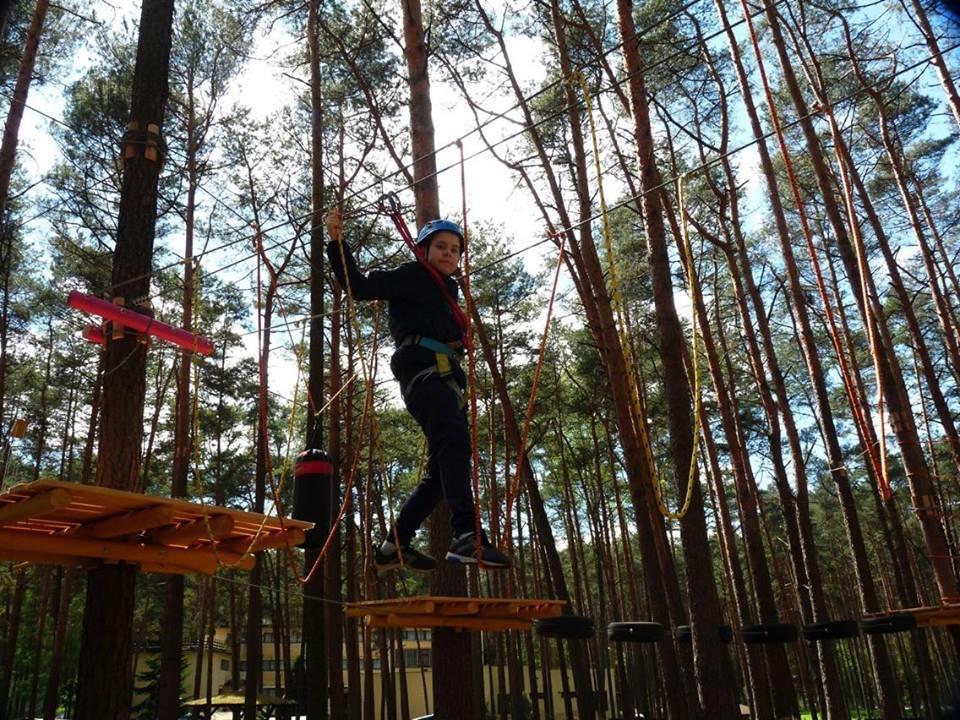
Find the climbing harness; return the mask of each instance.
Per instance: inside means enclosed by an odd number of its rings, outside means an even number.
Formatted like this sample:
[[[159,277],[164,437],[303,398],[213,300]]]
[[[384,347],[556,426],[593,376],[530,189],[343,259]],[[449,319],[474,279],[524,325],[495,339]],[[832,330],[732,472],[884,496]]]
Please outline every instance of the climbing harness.
[[[457,380],[452,363],[459,363],[459,356],[450,344],[419,335],[408,335],[401,340],[399,347],[414,345],[426,348],[434,352],[435,363],[421,370],[408,381],[400,391],[405,399],[418,381],[437,373],[442,382],[452,388],[457,396],[460,409],[465,407],[464,393]],[[453,343],[461,347],[463,343]]]

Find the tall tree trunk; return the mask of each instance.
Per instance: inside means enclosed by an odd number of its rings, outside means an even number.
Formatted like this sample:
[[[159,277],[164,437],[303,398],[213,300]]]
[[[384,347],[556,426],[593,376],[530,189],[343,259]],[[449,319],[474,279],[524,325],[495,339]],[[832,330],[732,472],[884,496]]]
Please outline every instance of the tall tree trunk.
[[[26,570],[22,568],[17,571],[12,596],[5,619],[6,623],[2,656],[3,661],[0,665],[0,720],[10,720],[7,710],[10,704],[9,700],[13,678],[14,662],[20,627],[23,601],[26,584]]]
[[[33,609],[36,613],[36,630],[33,645],[33,663],[30,675],[30,690],[28,696],[28,707],[27,716],[32,719],[36,717],[40,669],[40,663],[45,643],[48,614],[47,610],[51,595],[51,587],[53,576],[53,568],[45,567],[42,571],[42,581],[38,590],[39,598],[35,598],[36,604]],[[55,593],[59,598],[59,592]]]
[[[78,691],[75,718],[81,720],[128,717],[130,710],[132,686],[131,667],[131,642],[136,566],[126,565],[100,567],[89,572],[78,675]],[[134,335],[128,335],[118,340],[108,339],[105,354],[101,435],[97,466],[97,485],[127,490],[139,477],[146,379],[146,347]],[[157,209],[157,189],[161,163],[139,154],[127,160],[123,177],[112,278],[112,291],[132,300],[149,295]],[[162,129],[167,95],[173,9],[173,0],[143,0],[132,94],[131,119],[145,129],[151,123]]]
[[[408,74],[411,145],[414,174],[414,191],[417,225],[421,226],[440,214],[427,51],[425,43],[420,0],[401,0],[404,32],[404,52]],[[464,660],[472,656],[471,634],[438,627],[433,633],[434,711],[441,718],[456,718],[479,717],[482,709],[474,706],[477,695],[473,686],[474,673],[465,673],[458,662],[451,662],[455,657]],[[438,595],[466,596],[466,578],[464,568],[442,562],[431,578],[431,592]],[[449,515],[445,506],[441,505],[430,517],[431,538],[430,548],[434,556],[441,556],[449,547],[452,537]],[[473,498],[478,505],[481,498]]]
[[[69,609],[72,596],[74,576],[76,572],[74,568],[68,568],[60,571],[63,575],[61,583],[54,635],[50,657],[50,662],[42,712],[44,720],[55,720],[60,695],[61,683],[61,676],[63,665],[69,619]]]
[[[617,6],[625,63],[629,79],[630,96],[640,173],[640,187],[644,193],[642,205],[654,299],[655,311],[669,422],[671,452],[680,495],[684,495],[688,474],[694,472],[694,482],[690,484],[689,510],[680,523],[682,544],[687,568],[687,592],[693,633],[694,667],[701,710],[722,718],[736,718],[739,714],[733,686],[734,675],[730,659],[715,630],[721,623],[722,617],[707,537],[703,500],[695,468],[691,468],[694,438],[691,417],[691,394],[682,363],[677,361],[685,352],[684,342],[674,303],[668,254],[659,193],[660,178],[655,161],[645,84],[639,57],[639,45],[635,30],[632,0],[618,0]]]
[[[40,390],[39,409],[39,417],[36,435],[36,444],[34,453],[33,480],[39,479],[48,430],[49,423],[48,408],[48,390],[50,386],[52,362],[54,350],[54,337],[52,316],[48,320],[48,344],[46,351],[43,385]]]
[[[752,304],[769,374],[777,400],[768,391],[764,392],[763,371],[755,341],[748,343],[755,375],[771,429],[771,439],[777,425],[777,409],[781,415],[791,454],[796,484],[795,496],[784,483],[777,483],[781,504],[789,520],[791,507],[796,506],[797,533],[789,533],[795,574],[800,588],[801,605],[809,622],[829,619],[810,514],[805,455],[777,354],[774,346],[766,308],[753,277],[749,256],[740,225],[735,179],[729,163],[725,161],[724,168],[731,205],[733,237],[736,242],[736,253],[727,257],[734,282],[742,278]],[[781,247],[789,247],[791,241],[776,176],[740,52],[722,2],[715,3],[722,22],[754,138],[756,142]],[[843,718],[846,713],[833,646],[829,643],[817,643],[818,668],[828,718]],[[742,323],[749,341],[753,325],[749,310],[745,304],[741,304]],[[795,560],[802,555],[802,564]]]
[[[900,367],[868,267],[861,271],[856,252],[850,240],[834,194],[835,183],[824,158],[808,107],[799,87],[780,27],[779,16],[768,6],[766,12],[773,44],[778,56],[784,79],[806,140],[807,157],[811,162],[825,210],[865,327],[876,337],[878,378],[898,442],[911,492],[941,596],[954,598],[958,591],[957,580],[947,556],[946,540],[937,516],[935,496]],[[871,639],[871,643],[877,675],[878,688],[884,713],[891,718],[901,717],[900,703],[891,691],[894,682],[888,653],[882,644]],[[879,610],[875,586],[865,558],[860,568],[861,593],[865,611]],[[797,198],[798,212],[803,213],[802,198]]]
[[[324,362],[325,258],[322,214],[325,188],[323,170],[323,100],[320,75],[319,30],[319,0],[309,0],[307,33],[309,51],[311,106],[311,155],[310,300],[309,374],[307,379],[309,402],[305,448],[322,449],[324,442],[324,419],[318,408],[323,407],[324,389]],[[303,587],[303,627],[306,665],[313,680],[306,684],[305,712],[310,720],[326,720],[328,708],[328,670],[326,652],[325,608],[317,598],[325,598],[325,580],[323,571],[317,571]],[[319,550],[307,547],[304,556],[304,568],[307,573],[317,561]],[[321,527],[316,534],[325,538],[330,528]]]
[[[180,699],[183,667],[184,577],[178,573],[165,577],[165,596],[162,621],[163,631],[160,636],[160,665],[157,693],[157,720],[177,720],[180,715]],[[188,332],[192,332],[194,283],[193,254],[197,187],[199,183],[197,163],[198,144],[196,136],[197,124],[193,101],[195,90],[189,81],[186,88],[187,140],[187,200],[185,210],[185,234],[181,327]],[[187,497],[187,479],[192,452],[193,439],[190,424],[190,382],[192,353],[185,349],[180,352],[175,402],[174,452],[171,480],[171,498]]]
[[[19,132],[32,78],[40,38],[49,4],[49,0],[37,0],[21,57],[19,69],[4,128],[2,143],[0,147],[0,223],[5,223],[10,184],[14,168],[19,137]]]
[[[952,115],[960,128],[960,98],[954,81],[954,77],[946,66],[946,62],[938,42],[938,37],[931,27],[926,10],[919,0],[909,0],[914,12],[910,19],[916,24],[922,35],[929,51],[930,60],[937,69],[937,73],[944,90]],[[901,0],[901,4],[909,15],[905,3]]]

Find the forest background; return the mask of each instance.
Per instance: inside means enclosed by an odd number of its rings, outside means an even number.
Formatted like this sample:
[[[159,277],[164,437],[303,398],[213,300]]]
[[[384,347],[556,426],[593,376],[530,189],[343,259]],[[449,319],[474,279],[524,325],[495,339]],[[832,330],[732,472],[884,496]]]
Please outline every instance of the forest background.
[[[956,587],[957,419],[960,371],[957,177],[960,105],[950,71],[958,61],[958,26],[915,2],[769,3],[750,8],[772,89],[768,105],[744,16],[735,5],[659,0],[633,8],[642,72],[624,58],[622,3],[438,4],[424,7],[442,214],[462,219],[458,138],[463,144],[473,300],[485,341],[475,368],[481,507],[493,535],[509,532],[519,565],[509,580],[471,579],[472,592],[564,597],[597,623],[654,616],[678,624],[698,615],[695,556],[727,621],[856,617],[874,610],[938,602]],[[377,307],[350,307],[310,251],[321,209],[341,204],[362,266],[390,267],[408,256],[379,207],[382,194],[397,191],[414,225],[408,54],[399,5],[360,3],[183,2],[176,4],[157,238],[148,300],[159,318],[213,338],[218,352],[198,365],[158,342],[150,347],[141,468],[130,489],[249,509],[270,509],[267,476],[272,465],[288,513],[291,457],[306,444],[324,445],[341,462],[335,509],[350,501],[323,566],[323,595],[336,602],[426,591],[425,581],[373,577],[368,551],[417,477],[421,453],[417,430],[396,401]],[[0,324],[0,429],[26,418],[26,436],[4,436],[3,487],[43,477],[94,482],[103,371],[98,347],[81,339],[82,318],[64,306],[67,290],[108,294],[123,170],[117,159],[129,115],[138,33],[136,16],[112,5],[13,3],[4,32],[2,93],[10,109],[38,13],[44,12],[20,147],[4,190]],[[762,708],[933,706],[957,672],[955,639],[943,632],[891,653],[866,641],[837,661],[821,650],[783,660],[791,677],[777,677],[775,658],[734,657],[738,700]],[[3,564],[0,568],[0,712],[47,715],[74,703],[84,600],[83,573]],[[213,626],[230,626],[236,654],[252,617],[290,637],[306,611],[286,552],[265,553],[255,580],[231,571],[184,582],[183,638],[197,643]],[[617,657],[596,638],[570,657],[574,677],[622,709],[680,702],[649,656]],[[165,578],[143,575],[138,579],[132,642],[146,647],[164,628]],[[483,640],[516,688],[519,667],[563,662],[554,650],[512,637]],[[566,248],[521,462],[516,448],[532,389],[561,238]],[[604,675],[626,678],[632,661],[652,682],[630,699]],[[329,667],[362,667],[355,651],[329,639]],[[334,638],[360,636],[334,607],[326,616]],[[322,357],[323,378],[306,398],[308,358]],[[360,682],[352,683],[335,715],[360,706]],[[689,664],[694,701],[706,704],[701,670]],[[320,277],[328,306],[312,311],[311,279]],[[637,131],[638,96],[649,107],[650,137]],[[692,514],[680,521],[654,519],[689,500]],[[662,248],[652,240],[650,201],[660,209]],[[682,318],[683,341],[667,334],[669,307]],[[251,81],[264,57],[275,73],[268,83]],[[677,370],[702,398],[675,394]],[[636,455],[648,434],[651,462],[637,470]],[[303,695],[290,666],[284,691]],[[688,474],[693,433],[700,451]],[[6,134],[0,160],[14,157]],[[845,669],[828,681],[831,661]],[[324,351],[308,351],[312,333]]]

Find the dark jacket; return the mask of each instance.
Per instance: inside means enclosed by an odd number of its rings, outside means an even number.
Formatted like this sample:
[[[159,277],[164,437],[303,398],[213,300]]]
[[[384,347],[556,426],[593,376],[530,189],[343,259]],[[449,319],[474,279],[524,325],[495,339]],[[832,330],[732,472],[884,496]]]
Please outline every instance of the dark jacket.
[[[358,268],[349,247],[344,244],[351,296],[357,300],[386,300],[388,305],[388,325],[390,333],[398,348],[391,361],[391,369],[403,388],[420,371],[436,363],[435,352],[416,345],[398,347],[404,337],[414,335],[424,336],[444,343],[457,343],[463,341],[462,331],[448,301],[428,270],[416,261],[406,263],[392,270],[371,272],[365,275]],[[347,285],[338,242],[332,241],[326,245],[327,256],[335,276],[345,290]],[[458,285],[451,277],[444,280],[451,297],[456,301],[458,297]],[[462,371],[456,367],[457,376],[462,385]]]

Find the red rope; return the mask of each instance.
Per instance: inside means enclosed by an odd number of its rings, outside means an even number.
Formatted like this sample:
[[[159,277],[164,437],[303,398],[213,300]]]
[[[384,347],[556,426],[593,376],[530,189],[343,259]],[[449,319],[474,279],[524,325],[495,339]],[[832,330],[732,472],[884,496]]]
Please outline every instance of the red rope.
[[[473,341],[473,330],[472,317],[474,309],[470,287],[470,245],[466,238],[468,230],[464,154],[462,142],[458,139],[456,143],[460,153],[461,188],[462,200],[463,258],[464,293],[468,311],[466,315],[465,340],[468,359],[468,379],[471,419],[470,423],[472,458],[471,471],[474,503],[475,529],[475,547],[477,562],[481,565],[482,549],[482,523],[480,507],[479,459],[478,436],[478,413],[476,387],[476,362]],[[491,521],[494,510],[491,506]]]
[[[542,334],[537,363],[535,369],[522,432],[516,465],[516,471],[514,481],[507,488],[505,526],[504,535],[509,543],[511,536],[512,505],[519,495],[521,473],[526,454],[526,448],[544,359],[552,314],[555,302],[559,276],[564,259],[565,235],[560,235],[561,239],[544,329]]]
[[[876,468],[882,496],[885,501],[891,497],[891,490],[889,480],[882,471],[882,465],[875,455],[875,450],[867,440],[867,422],[859,403],[854,401],[855,390],[827,292],[811,230],[793,164],[791,155],[785,139],[773,96],[755,29],[746,0],[741,0],[741,5],[748,28],[774,129],[784,162],[817,284],[818,289],[828,322],[831,338],[839,363],[841,374],[850,403],[852,414],[864,441],[866,451],[874,468]],[[867,282],[863,277],[860,282]]]
[[[402,214],[399,202],[394,194],[390,193],[384,196],[384,202],[383,207],[384,211],[393,222],[398,232],[404,241],[414,254],[417,260],[428,272],[434,281],[441,290],[456,319],[461,330],[465,335],[468,323],[466,315],[455,299],[448,290],[445,280],[436,269],[427,260],[426,254],[413,238]],[[464,241],[464,251],[466,254],[466,241]]]

